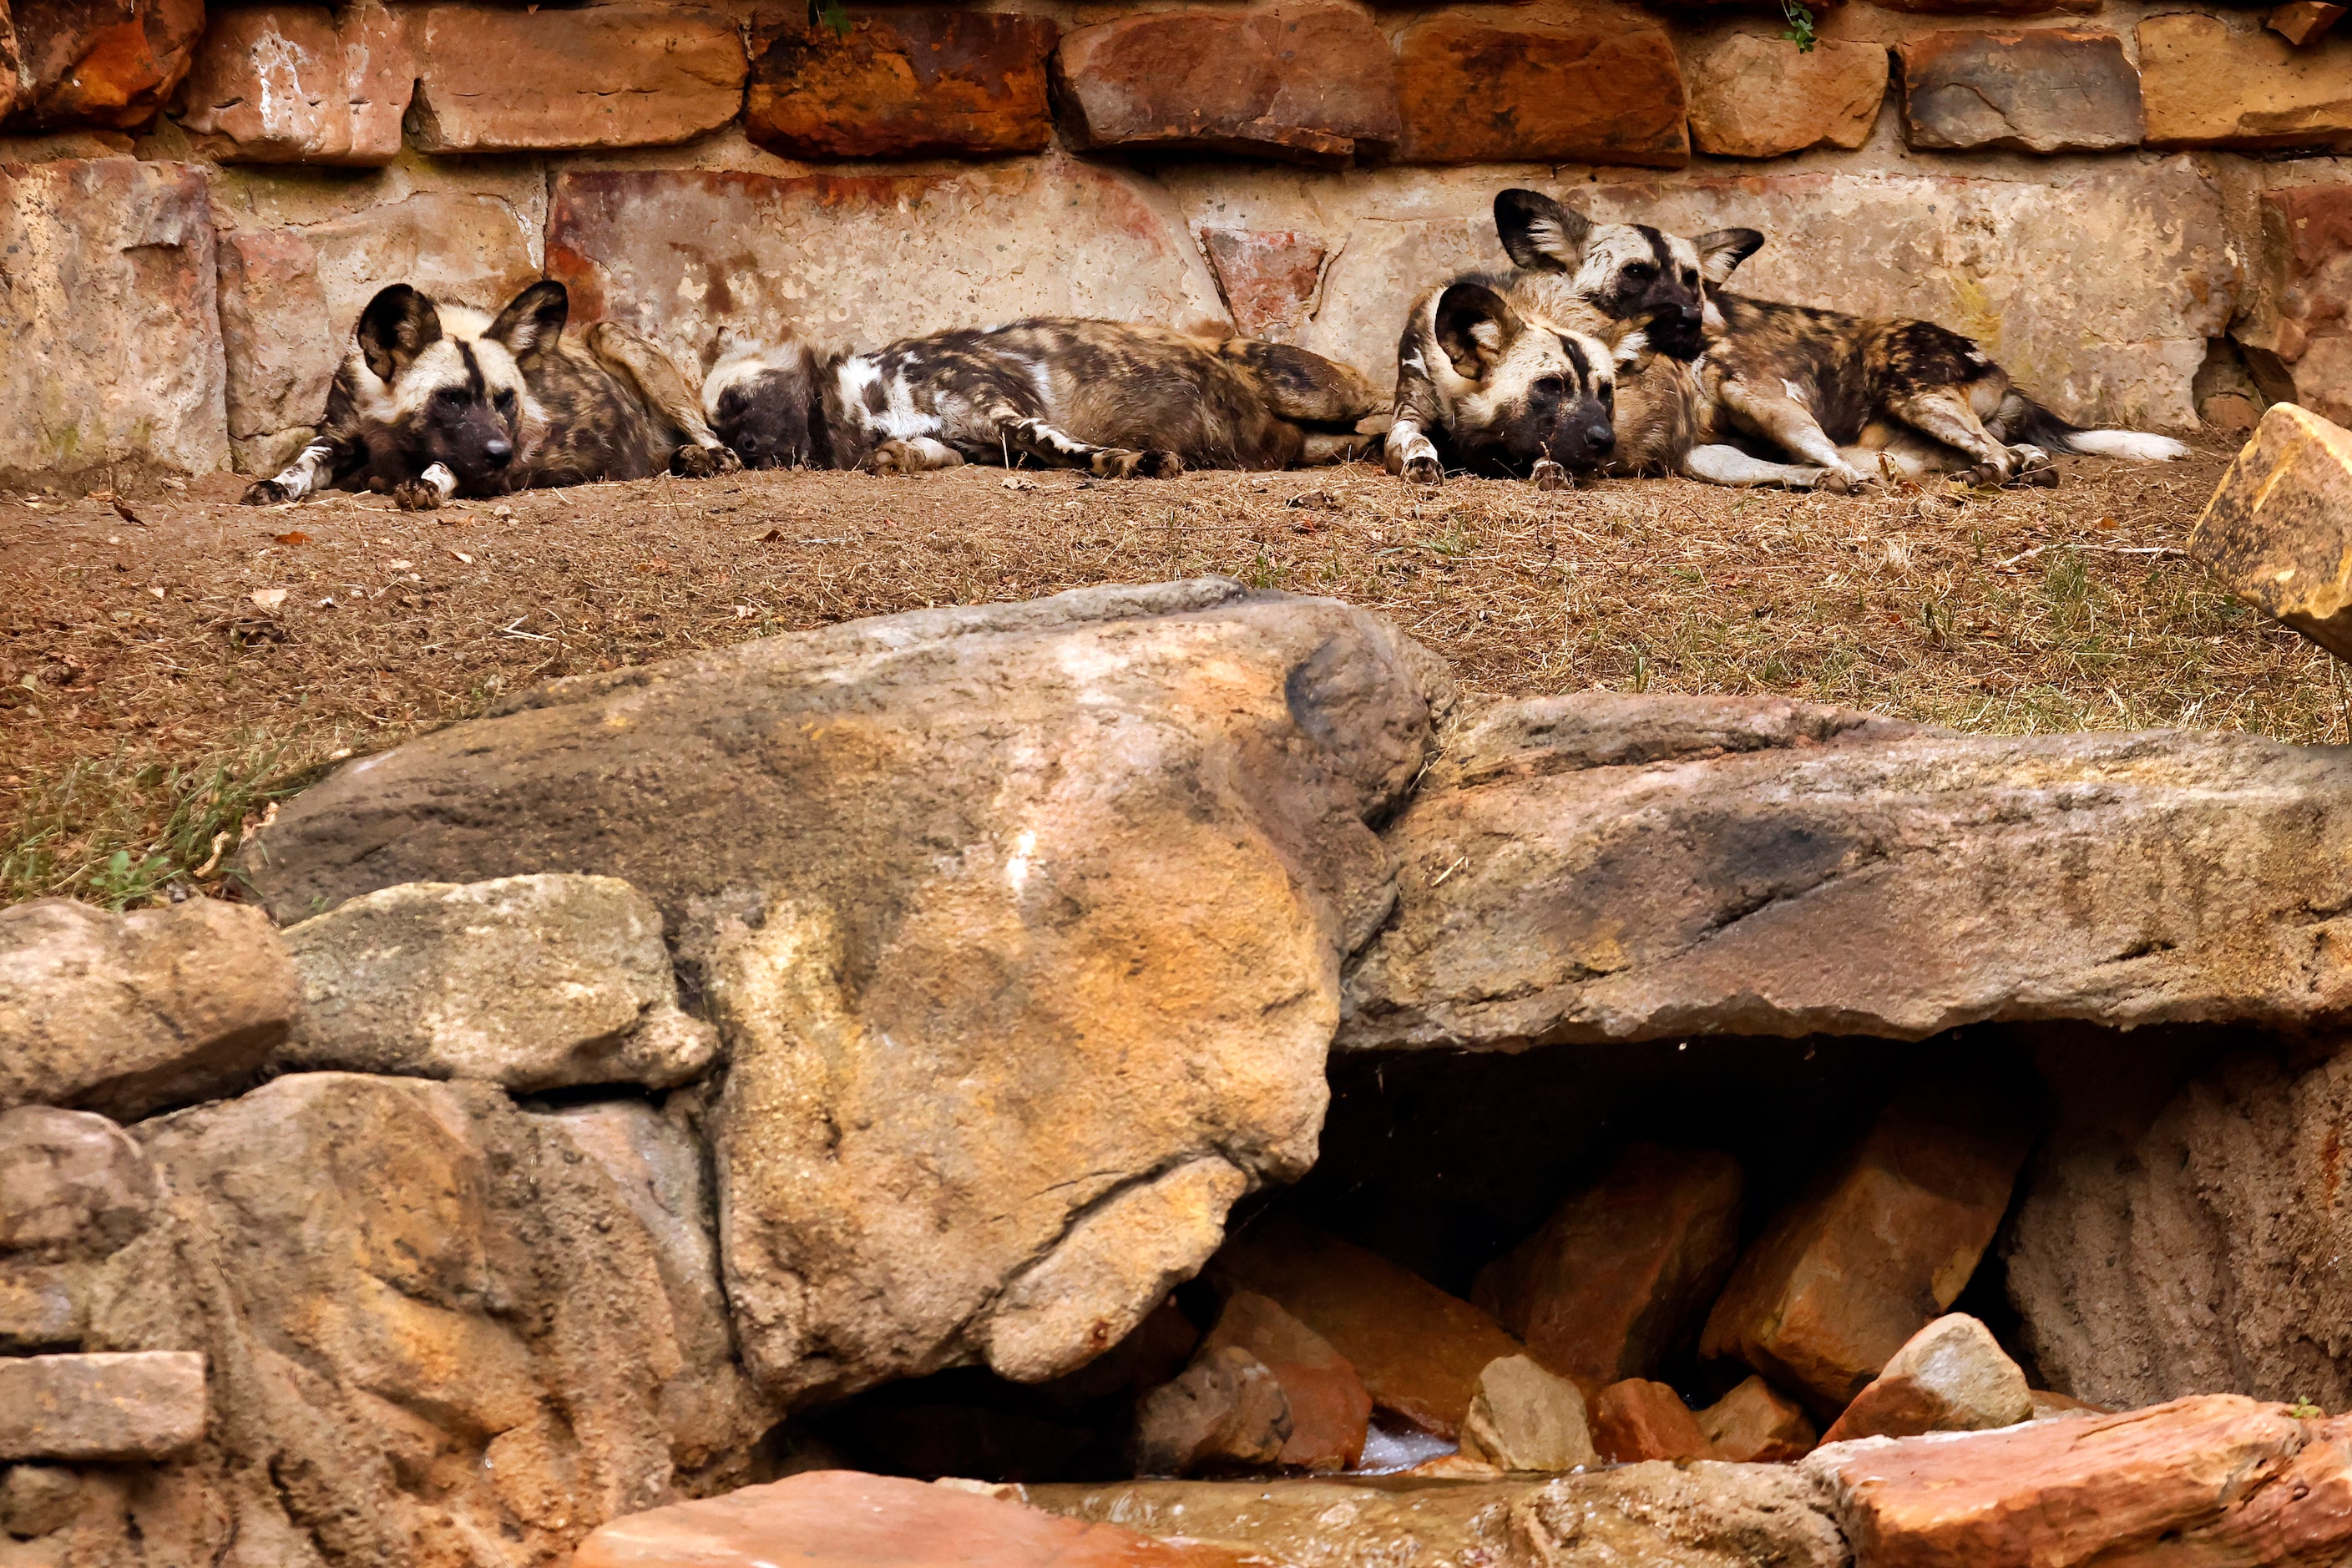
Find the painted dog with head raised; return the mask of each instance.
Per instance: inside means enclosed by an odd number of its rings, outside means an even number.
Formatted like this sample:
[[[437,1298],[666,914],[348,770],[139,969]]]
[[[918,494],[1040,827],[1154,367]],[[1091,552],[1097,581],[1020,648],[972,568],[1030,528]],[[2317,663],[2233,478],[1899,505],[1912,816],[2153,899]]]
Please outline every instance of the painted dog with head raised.
[[[642,478],[667,470],[698,478],[740,466],[706,422],[688,382],[670,358],[648,341],[613,322],[595,323],[576,339],[566,334],[569,296],[561,283],[543,281],[526,288],[496,316],[436,301],[404,283],[383,288],[362,311],[315,436],[285,470],[247,489],[246,504],[282,503],[326,488],[387,489],[404,509],[431,509],[457,495],[492,495],[525,488]]]
[[[908,473],[976,461],[1076,468],[1104,478],[1170,478],[1189,468],[1276,468],[1333,458],[1365,444],[1353,431],[1375,405],[1370,386],[1355,370],[1293,347],[1212,332],[1182,332],[1102,321],[1044,318],[898,341],[871,353],[822,353],[800,342],[740,349],[722,357],[704,383],[703,405],[714,430],[752,468],[804,466]]]

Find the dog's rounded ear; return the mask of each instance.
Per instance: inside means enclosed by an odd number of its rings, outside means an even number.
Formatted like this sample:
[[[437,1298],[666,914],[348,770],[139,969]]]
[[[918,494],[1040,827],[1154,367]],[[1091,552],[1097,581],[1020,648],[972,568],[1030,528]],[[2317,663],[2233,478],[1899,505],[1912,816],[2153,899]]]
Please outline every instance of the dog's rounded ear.
[[[568,320],[569,301],[565,286],[554,280],[542,280],[525,289],[499,313],[485,335],[505,346],[519,361],[554,348]]]
[[[1472,381],[1483,381],[1526,327],[1514,308],[1497,291],[1479,282],[1460,282],[1446,288],[1434,311],[1434,334],[1438,344],[1460,376]]]
[[[443,335],[435,301],[406,284],[393,284],[380,290],[363,310],[354,331],[366,365],[381,380],[388,383],[423,350]]]
[[[1531,190],[1514,188],[1499,194],[1495,200],[1494,216],[1506,250],[1516,266],[1529,270],[1573,271],[1580,264],[1592,226],[1588,219],[1549,197]]]
[[[1714,285],[1724,284],[1735,268],[1765,244],[1765,237],[1760,232],[1747,228],[1729,228],[1696,236],[1693,242],[1700,256],[1702,272],[1707,282]]]

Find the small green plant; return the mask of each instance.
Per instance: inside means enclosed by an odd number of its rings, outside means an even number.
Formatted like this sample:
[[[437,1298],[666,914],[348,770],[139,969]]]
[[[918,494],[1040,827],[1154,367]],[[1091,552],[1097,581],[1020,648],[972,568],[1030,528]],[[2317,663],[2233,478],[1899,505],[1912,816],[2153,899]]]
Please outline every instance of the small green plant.
[[[152,897],[173,865],[168,856],[154,853],[134,863],[128,849],[117,849],[89,879],[90,892],[108,909],[119,911],[134,903],[143,903]]]
[[[2298,1395],[2289,1407],[2288,1414],[2294,1418],[2302,1420],[2311,1420],[2322,1418],[2324,1411],[2306,1397]]]
[[[1782,10],[1788,26],[1780,37],[1797,45],[1801,52],[1812,52],[1818,41],[1813,13],[1809,7],[1793,0],[1782,0]]]
[[[810,0],[810,20],[813,26],[822,26],[831,30],[839,37],[845,38],[852,29],[852,22],[841,0]]]

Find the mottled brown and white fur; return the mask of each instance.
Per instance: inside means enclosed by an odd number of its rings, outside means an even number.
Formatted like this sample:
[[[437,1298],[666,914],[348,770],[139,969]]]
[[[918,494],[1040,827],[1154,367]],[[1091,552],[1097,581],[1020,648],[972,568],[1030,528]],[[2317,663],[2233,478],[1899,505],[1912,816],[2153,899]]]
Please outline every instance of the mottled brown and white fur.
[[[546,280],[526,289],[495,316],[434,300],[404,284],[380,290],[361,315],[350,351],[332,382],[317,435],[285,470],[247,489],[247,505],[294,500],[326,488],[388,489],[402,508],[431,509],[457,495],[491,495],[524,488],[641,478],[665,470],[701,477],[740,466],[709,428],[686,378],[663,351],[627,329],[610,322],[592,324],[576,341],[565,333],[569,297],[561,284]]]
[[[1371,389],[1355,371],[1301,350],[1252,340],[1099,321],[1045,318],[899,341],[873,352],[821,353],[800,342],[735,352],[719,360],[705,382],[702,403],[713,427],[752,468],[806,465],[906,474],[975,461],[1076,468],[1107,478],[1171,478],[1189,468],[1277,468],[1339,455],[1361,444],[1353,428],[1373,407]]]

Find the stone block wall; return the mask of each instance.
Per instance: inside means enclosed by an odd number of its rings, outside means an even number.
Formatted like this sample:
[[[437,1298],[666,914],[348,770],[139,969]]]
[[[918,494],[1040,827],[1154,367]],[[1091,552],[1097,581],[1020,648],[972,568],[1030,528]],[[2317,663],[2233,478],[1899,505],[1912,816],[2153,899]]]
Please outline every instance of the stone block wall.
[[[2269,398],[2352,417],[2352,361],[2343,304],[2352,232],[2352,32],[2293,44],[2256,9],[2123,0],[1862,0],[1822,10],[1818,47],[1800,49],[1775,6],[1546,0],[1401,11],[1334,0],[1139,4],[1055,0],[858,6],[843,34],[776,0],[627,0],[569,6],[404,0],[201,7],[200,0],[18,0],[0,39],[0,482],[150,467],[269,468],[303,438],[360,305],[393,279],[486,307],[544,271],[573,288],[576,315],[626,319],[706,363],[729,336],[800,333],[840,344],[1046,311],[1182,323],[1213,319],[1346,359],[1385,382],[1409,297],[1448,269],[1499,261],[1488,205],[1508,184],[1549,188],[1599,216],[1760,227],[1770,241],[1739,275],[1749,291],[1851,310],[1925,314],[1977,335],[2030,386],[2073,416],[2166,428],[2245,422]]]

